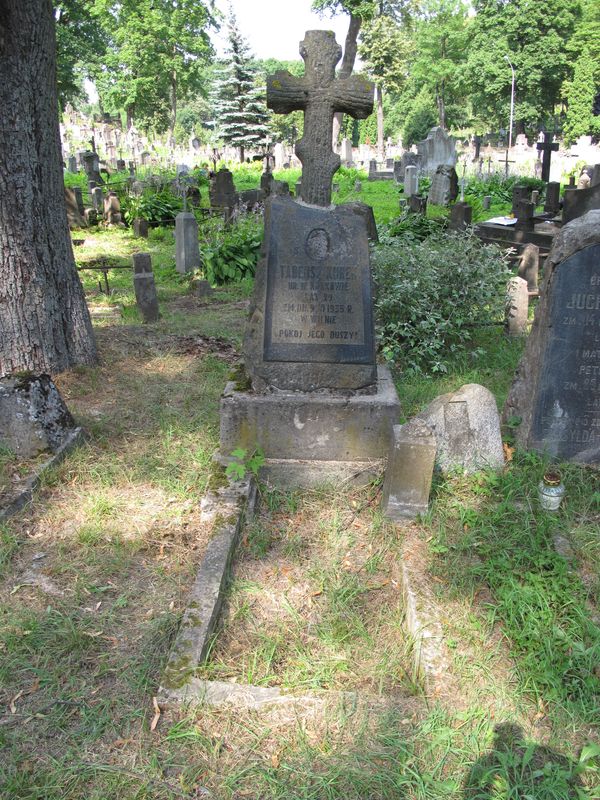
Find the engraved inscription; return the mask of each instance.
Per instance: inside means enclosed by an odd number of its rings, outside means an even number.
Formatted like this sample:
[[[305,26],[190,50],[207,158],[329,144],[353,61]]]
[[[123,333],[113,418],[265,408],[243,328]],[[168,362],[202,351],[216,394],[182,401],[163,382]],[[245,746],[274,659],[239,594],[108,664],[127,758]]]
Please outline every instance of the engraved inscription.
[[[265,361],[315,361],[327,363],[374,363],[374,348],[370,302],[370,277],[366,231],[351,213],[340,219],[343,212],[316,211],[296,206],[293,210],[288,205],[284,213],[291,215],[294,225],[287,221],[284,242],[270,250],[267,275],[267,303],[265,325]]]
[[[600,245],[594,245],[576,253],[559,266],[555,282],[551,314],[552,322],[542,368],[540,394],[534,417],[534,438],[543,445],[549,454],[565,458],[600,448],[600,322]]]

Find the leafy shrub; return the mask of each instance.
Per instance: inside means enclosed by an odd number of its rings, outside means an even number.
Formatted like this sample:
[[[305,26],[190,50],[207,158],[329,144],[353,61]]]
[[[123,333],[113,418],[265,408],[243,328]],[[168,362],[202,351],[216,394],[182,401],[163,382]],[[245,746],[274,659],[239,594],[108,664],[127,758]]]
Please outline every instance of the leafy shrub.
[[[545,183],[541,180],[533,177],[519,176],[510,176],[507,178],[498,173],[492,173],[488,176],[482,177],[472,177],[466,182],[465,193],[471,196],[482,198],[487,195],[491,196],[494,202],[511,202],[513,188],[517,185],[526,187],[530,190],[536,190],[540,191],[540,198],[542,198],[545,190]]]
[[[506,258],[495,245],[484,245],[472,234],[436,232],[421,241],[412,236],[395,237],[385,234],[373,257],[376,292],[375,306],[380,342],[384,356],[406,369],[421,372],[446,372],[453,356],[465,350],[474,329],[479,326],[501,323],[504,313],[507,281],[510,274]]]
[[[124,195],[121,200],[125,220],[130,223],[136,218],[146,219],[150,225],[174,224],[175,217],[183,208],[182,198],[174,194],[167,187],[157,191],[149,187],[143,191],[142,196]]]
[[[422,241],[433,234],[444,230],[447,224],[447,217],[433,219],[417,213],[406,212],[397,219],[389,223],[385,232],[389,237],[407,237],[415,241]]]
[[[203,225],[202,230],[204,237],[200,242],[200,251],[204,276],[211,284],[221,284],[239,281],[246,277],[254,275],[262,241],[262,226],[256,216],[252,214],[239,215],[233,224],[227,225],[220,219],[214,218]]]

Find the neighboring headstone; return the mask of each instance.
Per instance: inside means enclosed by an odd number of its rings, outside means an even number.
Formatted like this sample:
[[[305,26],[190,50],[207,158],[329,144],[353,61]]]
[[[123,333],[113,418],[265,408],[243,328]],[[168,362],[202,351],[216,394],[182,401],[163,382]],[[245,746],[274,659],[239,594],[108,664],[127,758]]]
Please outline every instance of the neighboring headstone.
[[[427,198],[416,194],[414,194],[409,197],[408,202],[408,207],[411,212],[420,214],[425,215],[427,207]]]
[[[533,449],[555,458],[593,464],[600,464],[600,350],[598,327],[600,316],[600,210],[594,210],[565,225],[555,237],[552,249],[545,262],[543,283],[531,333],[529,337],[503,412],[504,421],[520,421],[515,431],[517,441],[523,449]]]
[[[83,216],[85,211],[85,207],[83,201],[83,195],[81,187],[77,186],[72,189],[75,198],[76,204],[80,214]]]
[[[523,246],[519,257],[518,276],[527,282],[528,292],[532,294],[538,294],[539,254],[539,246],[532,243],[528,243]]]
[[[176,251],[176,268],[179,273],[183,274],[201,267],[198,237],[198,225],[194,214],[190,212],[181,212],[176,216],[175,225]]]
[[[280,143],[276,143],[273,150],[275,163],[275,168],[278,170],[283,168],[283,165],[286,160],[285,151],[283,145]]]
[[[124,159],[121,158],[116,160],[116,166],[117,170],[121,172],[126,170],[126,163]]]
[[[237,204],[239,198],[234,184],[232,172],[223,166],[215,175],[211,180],[209,190],[210,201],[211,207],[231,211]]]
[[[90,193],[93,207],[96,212],[100,214],[103,213],[103,206],[104,202],[103,191],[101,187],[97,186],[92,189]]]
[[[511,213],[515,216],[517,216],[517,208],[523,204],[530,202],[530,191],[527,186],[515,185],[512,190],[512,202]]]
[[[491,205],[491,199],[492,199],[490,195],[487,195],[483,197],[482,202],[482,209],[485,210],[489,210]]]
[[[534,225],[534,215],[535,209],[533,204],[528,200],[517,202],[513,207],[514,216],[517,218],[517,222],[515,226],[516,229],[521,229],[532,230]]]
[[[453,205],[451,209],[449,227],[454,230],[464,230],[472,223],[472,208],[467,202],[458,202]]]
[[[74,190],[65,187],[64,191],[68,223],[71,230],[82,227],[86,227],[87,224],[83,216],[80,212]]]
[[[134,236],[138,238],[148,238],[149,226],[147,220],[140,218],[135,218],[132,225],[133,229]]]
[[[576,189],[588,189],[591,184],[591,176],[587,171],[583,171],[578,179]]]
[[[526,281],[522,277],[515,276],[509,280],[507,295],[506,320],[506,331],[509,336],[521,336],[527,334],[529,294]]]
[[[543,132],[543,141],[537,143],[536,147],[539,152],[543,154],[542,159],[542,166],[541,179],[547,183],[550,179],[551,152],[558,151],[559,147],[558,143],[553,142],[553,135],[547,132]]]
[[[343,138],[341,145],[341,150],[340,154],[341,162],[344,166],[351,167],[353,164],[352,141],[348,138]]]
[[[436,441],[431,430],[419,420],[413,420],[405,425],[393,425],[393,439],[388,458],[383,488],[382,509],[385,516],[394,521],[402,521],[406,519],[413,519],[427,511],[436,453]]]
[[[495,399],[491,392],[484,387],[476,384],[465,384],[457,391],[437,397],[417,418],[422,421],[432,430],[437,442],[437,450],[436,463],[444,473],[459,468],[468,473],[487,468],[498,469],[504,466],[504,460],[499,417]]]
[[[439,165],[444,165],[450,167],[455,167],[457,158],[456,153],[456,148],[454,139],[447,134],[443,128],[437,126],[430,130],[426,139],[417,144],[418,153],[421,157],[421,170],[425,175],[434,174]]]
[[[68,168],[69,172],[73,173],[77,173],[78,171],[77,160],[76,156],[70,156],[68,160]]]
[[[104,200],[104,218],[107,225],[122,225],[122,217],[121,213],[120,202],[116,193],[111,191]]]
[[[531,201],[535,208],[538,204],[539,200],[539,190],[532,190],[531,195]]]
[[[190,293],[196,297],[202,299],[207,298],[213,295],[214,291],[208,280],[196,278],[190,282]]]
[[[405,170],[404,185],[404,197],[409,198],[418,193],[418,167],[408,165]]]
[[[546,188],[546,196],[544,208],[545,212],[554,216],[558,214],[560,209],[560,182],[548,182]]]
[[[591,187],[594,187],[600,184],[600,164],[595,164],[593,168],[591,179]]]
[[[156,289],[151,261],[151,255],[148,253],[135,253],[133,256],[133,274],[136,302],[142,316],[144,323],[152,323],[158,321],[159,317],[159,309]]]
[[[96,184],[102,184],[103,180],[100,174],[100,167],[98,154],[92,151],[86,151],[81,154],[82,164],[87,177],[88,181],[92,181]]]
[[[401,182],[405,181],[405,171],[408,166],[420,167],[421,156],[409,150],[403,153],[398,167],[395,166],[395,178]]]
[[[458,179],[456,170],[452,167],[441,165],[436,168],[428,195],[428,202],[434,205],[445,206],[457,199],[458,193]]]
[[[0,445],[10,450],[20,457],[25,458],[33,457],[45,451],[56,451],[70,432],[75,428],[75,423],[51,378],[47,375],[43,374],[38,376],[30,375],[0,379]]]
[[[587,189],[579,189],[569,188],[565,189],[563,196],[563,213],[562,215],[563,223],[569,222],[577,218],[582,216],[588,212],[600,209],[600,183]]]
[[[362,183],[360,180],[356,180],[354,186],[354,192],[359,193],[362,191]]]

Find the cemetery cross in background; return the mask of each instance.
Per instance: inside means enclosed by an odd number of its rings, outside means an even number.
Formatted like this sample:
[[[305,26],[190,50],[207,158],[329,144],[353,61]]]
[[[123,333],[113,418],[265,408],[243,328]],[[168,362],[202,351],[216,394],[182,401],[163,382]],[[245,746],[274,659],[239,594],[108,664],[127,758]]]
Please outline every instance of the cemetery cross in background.
[[[340,157],[331,150],[333,117],[336,112],[346,113],[358,119],[365,118],[372,112],[374,85],[361,77],[353,76],[345,79],[335,78],[335,67],[342,55],[342,49],[332,31],[314,30],[306,32],[304,40],[300,44],[300,54],[305,62],[305,76],[298,78],[285,71],[279,71],[267,78],[267,106],[277,113],[289,113],[295,110],[304,110],[304,136],[297,142],[295,150],[303,166],[301,189],[301,199],[307,203],[319,206],[329,206],[331,202],[331,180],[340,165]]]
[[[558,143],[552,142],[553,136],[547,132],[544,132],[544,138],[543,142],[538,142],[536,146],[538,151],[543,152],[541,179],[547,183],[550,179],[550,175],[551,153],[554,151],[558,151],[559,147]]]

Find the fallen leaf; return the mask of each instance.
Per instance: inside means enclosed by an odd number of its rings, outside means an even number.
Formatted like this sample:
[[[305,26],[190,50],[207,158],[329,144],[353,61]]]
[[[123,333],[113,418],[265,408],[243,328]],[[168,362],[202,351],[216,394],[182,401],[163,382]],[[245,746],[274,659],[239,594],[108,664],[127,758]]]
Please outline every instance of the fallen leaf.
[[[150,725],[150,731],[153,732],[156,728],[161,715],[161,711],[157,701],[157,697],[153,697],[152,700],[155,713]]]
[[[9,706],[11,714],[15,714],[16,712],[16,701],[19,700],[24,693],[24,690],[20,690],[10,701]]]
[[[37,678],[32,685],[28,690],[26,690],[25,694],[32,694],[39,690],[40,684],[40,680],[41,679]]]
[[[512,461],[514,452],[515,452],[515,448],[514,447],[510,447],[507,443],[503,443],[503,449],[505,457],[505,460],[508,462]]]
[[[278,753],[274,753],[271,757],[271,764],[273,768],[278,768],[280,764],[280,756]]]
[[[310,597],[316,597],[322,594],[323,589],[320,589],[310,594]]]

